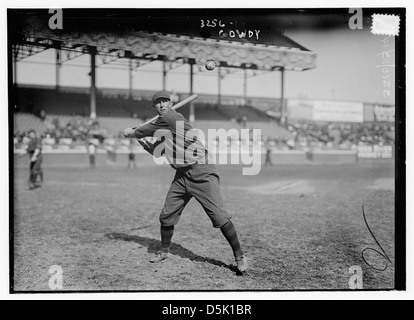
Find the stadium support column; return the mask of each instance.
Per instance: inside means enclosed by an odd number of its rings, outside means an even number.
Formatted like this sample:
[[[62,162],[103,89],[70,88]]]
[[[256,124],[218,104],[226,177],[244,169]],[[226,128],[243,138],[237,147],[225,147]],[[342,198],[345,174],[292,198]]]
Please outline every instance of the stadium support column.
[[[243,101],[244,105],[247,105],[247,69],[244,69],[244,75],[243,92]]]
[[[286,107],[284,101],[284,73],[285,71],[283,67],[280,69],[281,75],[281,87],[280,102],[281,120],[282,123],[285,123],[287,119],[286,120],[287,112]]]
[[[222,74],[221,72],[222,70],[220,65],[218,68],[218,101],[217,103],[219,108],[221,104],[221,86]]]
[[[129,60],[129,98],[132,99],[133,91],[133,65],[131,57]]]
[[[55,51],[56,49],[56,91],[59,91],[60,87],[60,78],[61,60],[61,53],[60,44],[56,47]]]
[[[166,65],[166,61],[164,58],[163,63],[163,72],[162,85],[162,89],[165,90],[166,90],[166,78],[167,74]]]
[[[9,88],[9,92],[13,98],[9,99],[9,107],[13,108],[15,108],[13,110],[17,111],[18,102],[17,85],[17,60],[19,52],[19,48],[18,45],[14,44],[11,49],[12,49],[12,52],[9,56],[9,60],[11,56],[12,62],[12,64],[13,72],[11,76],[9,72],[9,82],[10,80],[13,82],[13,86]],[[13,105],[10,104],[13,100]],[[10,108],[8,109],[11,110]]]
[[[17,87],[17,61],[19,50],[18,45],[14,44],[16,45],[13,45],[13,79],[13,83],[14,87]]]
[[[96,119],[96,47],[89,47],[89,51],[91,58],[91,70],[90,74],[91,78],[90,97],[90,115],[91,119]]]
[[[194,94],[194,70],[193,65],[194,67],[194,62],[192,61],[189,62],[190,66],[190,96]],[[189,120],[191,124],[194,124],[195,120],[195,113],[194,106],[194,102],[191,102],[190,105],[190,111]]]

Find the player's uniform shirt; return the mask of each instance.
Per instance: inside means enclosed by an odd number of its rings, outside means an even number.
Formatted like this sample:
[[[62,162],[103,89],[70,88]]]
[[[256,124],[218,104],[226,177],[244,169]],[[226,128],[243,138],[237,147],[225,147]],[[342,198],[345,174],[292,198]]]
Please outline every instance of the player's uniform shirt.
[[[30,140],[28,146],[27,151],[31,157],[33,155],[36,149],[39,149],[40,151],[39,155],[41,154],[42,146],[42,144],[41,139],[36,137]]]
[[[94,156],[96,152],[96,147],[92,142],[90,145],[89,143],[88,150],[89,154]]]
[[[181,114],[172,109],[160,116],[154,121],[146,125],[137,128],[134,132],[136,138],[139,139],[158,136],[157,142],[151,147],[144,147],[146,151],[157,157],[162,155],[166,157],[168,162],[173,168],[177,170],[185,168],[196,163],[201,163],[205,164],[210,163],[208,152],[203,143],[197,139],[195,130],[188,120]],[[163,150],[161,154],[156,154],[158,150]],[[167,130],[171,133],[169,136]],[[165,139],[162,138],[164,135]],[[163,145],[159,148],[162,143]]]

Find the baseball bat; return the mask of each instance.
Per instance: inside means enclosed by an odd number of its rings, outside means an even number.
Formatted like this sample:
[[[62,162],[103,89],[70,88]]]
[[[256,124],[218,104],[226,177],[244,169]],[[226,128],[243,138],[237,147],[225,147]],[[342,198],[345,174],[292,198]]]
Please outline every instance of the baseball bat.
[[[199,95],[195,94],[177,103],[176,105],[172,106],[172,109],[175,110],[193,101],[199,97],[197,96]],[[136,127],[131,128],[130,130],[134,130],[140,127],[150,123],[158,118],[160,116],[154,116],[153,118]],[[138,139],[137,139],[138,141],[140,140]]]
[[[173,106],[172,107],[173,110],[175,110],[193,101],[198,98],[198,95],[196,94],[193,95],[179,102]],[[149,123],[150,123],[158,118],[158,116],[156,116],[151,119],[143,123],[141,126],[145,125]]]

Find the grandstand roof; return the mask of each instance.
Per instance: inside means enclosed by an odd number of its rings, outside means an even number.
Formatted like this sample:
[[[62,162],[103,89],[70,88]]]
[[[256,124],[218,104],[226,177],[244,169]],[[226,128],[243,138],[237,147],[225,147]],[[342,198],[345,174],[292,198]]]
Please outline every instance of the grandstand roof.
[[[27,47],[54,48],[87,53],[90,47],[96,47],[98,54],[109,55],[113,54],[119,57],[148,60],[167,60],[174,61],[180,59],[188,63],[204,64],[208,60],[214,60],[222,66],[267,70],[277,70],[282,69],[300,71],[316,68],[316,54],[305,48],[284,35],[276,21],[278,17],[256,14],[250,14],[246,11],[212,10],[144,10],[140,9],[124,10],[79,10],[63,9],[63,28],[52,30],[48,23],[52,15],[46,10],[29,10],[9,11],[9,18],[14,27],[11,43],[20,45],[20,49],[26,47],[26,51],[20,50],[17,54],[20,59],[32,53]]]

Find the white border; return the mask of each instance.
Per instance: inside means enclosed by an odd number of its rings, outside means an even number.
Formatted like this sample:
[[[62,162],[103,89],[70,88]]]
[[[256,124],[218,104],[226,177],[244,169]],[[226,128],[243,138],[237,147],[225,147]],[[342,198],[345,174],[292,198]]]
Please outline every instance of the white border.
[[[116,1],[116,7],[113,0],[67,1],[36,1],[35,5],[30,0],[6,0],[1,3],[2,42],[1,61],[0,65],[2,77],[1,96],[3,100],[0,109],[0,127],[7,133],[0,135],[0,146],[2,153],[0,170],[1,192],[1,204],[9,204],[8,189],[8,136],[8,122],[7,103],[8,91],[7,64],[7,8],[106,8],[249,8],[328,8],[347,7],[352,8],[367,7],[407,7],[407,30],[413,30],[412,2],[406,1],[393,1],[391,6],[389,0],[373,1],[338,1],[334,2],[325,0],[310,2],[290,0],[276,1],[272,0],[243,2],[237,1],[200,1],[188,0],[176,2],[153,0],[143,4],[135,1]],[[39,294],[9,295],[9,225],[8,216],[9,210],[8,205],[4,205],[1,216],[0,229],[1,239],[0,250],[0,298],[7,300],[85,300],[93,299],[104,300],[134,299],[147,300],[165,300],[169,299],[196,300],[234,299],[245,300],[281,300],[292,299],[299,300],[306,299],[319,300],[323,299],[342,300],[366,299],[381,300],[413,299],[414,287],[412,273],[414,269],[412,249],[413,243],[413,206],[408,196],[407,199],[407,254],[407,292],[279,292],[235,292],[163,293],[75,294]],[[407,32],[407,75],[406,88],[412,88],[413,73],[409,58],[413,56],[412,48],[413,32]],[[407,140],[407,194],[412,194],[413,190],[412,152],[409,138]],[[411,125],[413,100],[412,95],[412,90],[407,90],[407,130],[406,137],[414,137],[413,125]]]

